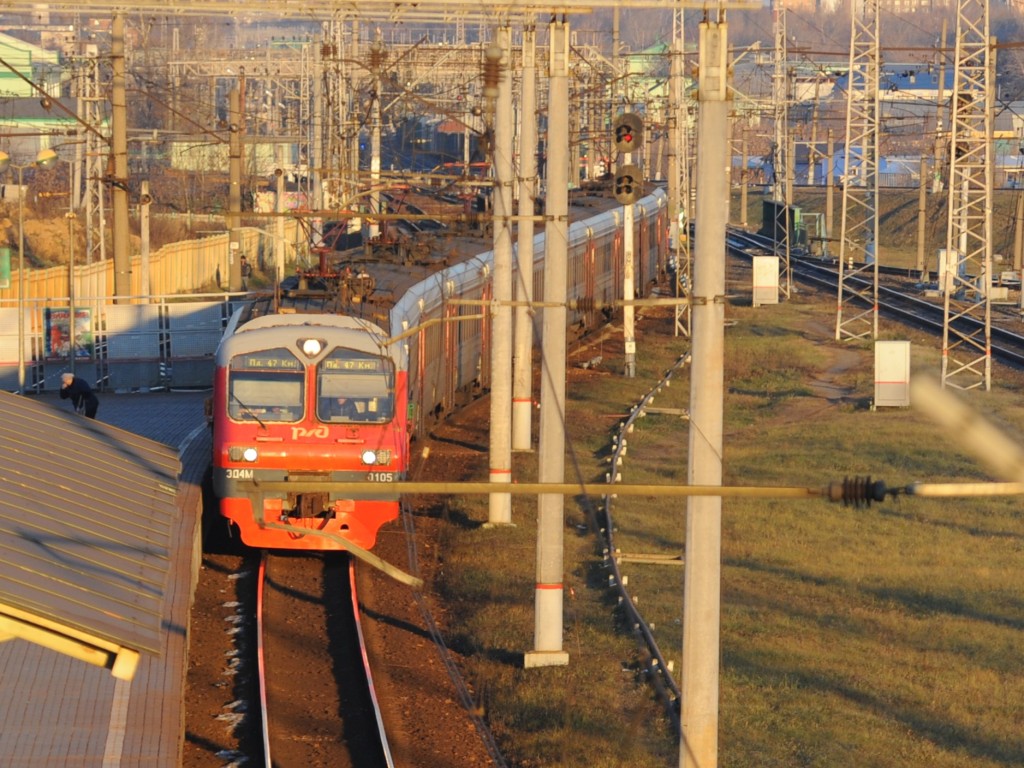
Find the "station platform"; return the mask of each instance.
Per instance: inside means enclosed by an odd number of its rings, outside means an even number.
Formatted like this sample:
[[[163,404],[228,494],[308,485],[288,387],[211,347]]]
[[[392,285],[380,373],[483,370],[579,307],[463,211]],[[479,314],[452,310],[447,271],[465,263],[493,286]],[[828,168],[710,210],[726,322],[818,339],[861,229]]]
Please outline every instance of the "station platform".
[[[6,553],[0,575],[0,651],[0,763],[11,768],[47,766],[179,766],[183,755],[189,615],[201,559],[202,477],[209,464],[210,440],[202,406],[210,392],[158,392],[122,394],[98,392],[100,404],[95,421],[76,414],[56,393],[25,397],[0,392],[0,545]]]

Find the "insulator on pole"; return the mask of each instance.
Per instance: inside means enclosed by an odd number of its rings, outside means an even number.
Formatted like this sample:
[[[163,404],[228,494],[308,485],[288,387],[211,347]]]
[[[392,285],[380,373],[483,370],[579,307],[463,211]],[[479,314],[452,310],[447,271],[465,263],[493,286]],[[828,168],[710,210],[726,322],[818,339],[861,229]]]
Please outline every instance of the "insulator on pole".
[[[378,39],[371,44],[369,52],[369,67],[371,71],[376,72],[383,68],[383,65],[386,59],[386,53],[383,42]]]
[[[840,481],[834,481],[829,484],[828,491],[828,498],[832,501],[840,501],[846,506],[870,506],[872,501],[882,502],[888,493],[885,483],[881,481],[873,481],[868,477],[848,477]]]
[[[496,99],[498,95],[498,87],[500,76],[500,64],[503,53],[502,48],[496,43],[491,43],[485,51],[485,58],[483,68],[483,95],[489,99]]]

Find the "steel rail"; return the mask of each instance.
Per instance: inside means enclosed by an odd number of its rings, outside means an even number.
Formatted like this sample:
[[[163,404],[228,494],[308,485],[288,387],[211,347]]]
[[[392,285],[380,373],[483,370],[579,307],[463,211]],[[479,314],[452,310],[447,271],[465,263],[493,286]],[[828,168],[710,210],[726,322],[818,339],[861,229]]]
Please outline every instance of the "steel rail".
[[[274,764],[271,747],[269,709],[268,702],[264,635],[265,637],[264,609],[265,587],[269,554],[265,549],[261,554],[257,575],[256,619],[257,623],[257,667],[261,724],[261,731],[265,768],[273,768]],[[363,670],[378,732],[381,751],[386,763],[387,768],[396,768],[387,738],[384,720],[373,679],[369,656],[362,627],[355,574],[355,559],[349,557],[347,570],[350,590],[350,603]]]
[[[396,768],[390,749],[386,734],[386,730],[374,682],[361,622],[361,615],[356,584],[355,560],[350,558],[348,571],[352,612],[359,645],[359,649],[363,664],[363,668],[369,693],[380,738],[380,745],[388,768]]]
[[[267,551],[262,551],[260,559],[257,574],[256,620],[257,624],[257,669],[261,718],[261,730],[265,768],[272,768],[271,752],[270,748],[266,677],[265,672],[263,611],[265,577],[266,571]]]

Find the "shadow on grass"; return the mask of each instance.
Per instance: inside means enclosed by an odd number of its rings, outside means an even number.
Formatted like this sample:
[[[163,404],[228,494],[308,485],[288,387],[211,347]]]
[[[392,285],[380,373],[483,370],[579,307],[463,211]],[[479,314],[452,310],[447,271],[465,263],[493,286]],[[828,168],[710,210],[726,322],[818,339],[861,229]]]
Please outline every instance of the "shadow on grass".
[[[1017,613],[1018,617],[1013,617],[980,610],[969,599],[961,599],[950,595],[906,588],[885,587],[873,589],[863,587],[861,591],[885,603],[897,603],[910,613],[927,616],[938,614],[969,619],[1018,631],[1024,629],[1024,621],[1019,617],[1024,610],[1024,606],[1017,602],[1007,606],[1009,612]]]
[[[962,533],[975,537],[1010,539],[1019,539],[1024,538],[1018,532],[1001,530],[997,531],[976,526],[963,524],[948,520],[933,519],[917,513],[908,513],[887,507],[877,510],[880,516],[946,529]]]
[[[851,583],[843,579],[815,576],[792,569],[769,565],[758,561],[742,559],[723,559],[723,566],[740,568],[750,572],[774,576],[802,584],[827,589],[850,591],[882,604],[899,606],[901,610],[916,616],[944,615],[954,618],[967,619],[1017,631],[1024,630],[1024,619],[1018,617],[1024,615],[1024,601],[1000,602],[1007,610],[1002,615],[982,610],[968,598],[963,599],[946,594],[939,594],[936,590],[928,591],[897,587],[871,587]],[[791,605],[787,608],[780,604],[777,610],[785,610],[794,615],[798,614]],[[798,612],[805,617],[812,619],[817,615],[812,612]],[[834,625],[837,617],[831,616],[828,621]]]
[[[463,633],[455,633],[445,639],[448,648],[455,654],[468,658],[473,657],[482,658],[489,662],[506,667],[522,669],[524,665],[524,652],[493,647],[489,648],[483,647],[470,636]]]
[[[475,520],[461,507],[451,504],[451,497],[436,497],[427,503],[416,507],[413,516],[441,520],[446,524],[465,530],[476,530],[485,525],[484,521]]]
[[[726,647],[723,651],[723,666],[737,674],[759,681],[758,687],[764,689],[784,689],[795,685],[804,690],[837,696],[873,714],[881,720],[900,724],[919,738],[947,751],[952,755],[966,755],[1000,765],[1017,767],[1024,764],[1024,741],[1019,739],[994,742],[991,733],[979,734],[977,728],[953,723],[929,713],[907,707],[900,707],[873,689],[869,690],[853,686],[840,680],[804,669],[781,669],[776,665],[766,666],[742,654],[731,651]]]

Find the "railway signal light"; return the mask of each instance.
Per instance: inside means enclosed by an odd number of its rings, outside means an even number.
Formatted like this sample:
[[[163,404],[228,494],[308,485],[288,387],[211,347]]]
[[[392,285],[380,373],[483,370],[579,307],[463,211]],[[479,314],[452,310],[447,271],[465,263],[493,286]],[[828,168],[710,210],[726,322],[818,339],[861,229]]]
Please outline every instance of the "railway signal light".
[[[642,196],[643,188],[643,177],[642,172],[638,166],[631,164],[626,164],[616,169],[614,180],[614,195],[617,202],[624,205],[635,203]]]
[[[643,119],[635,113],[624,113],[617,116],[614,123],[614,144],[616,151],[624,153],[637,152],[641,146],[643,141]]]

